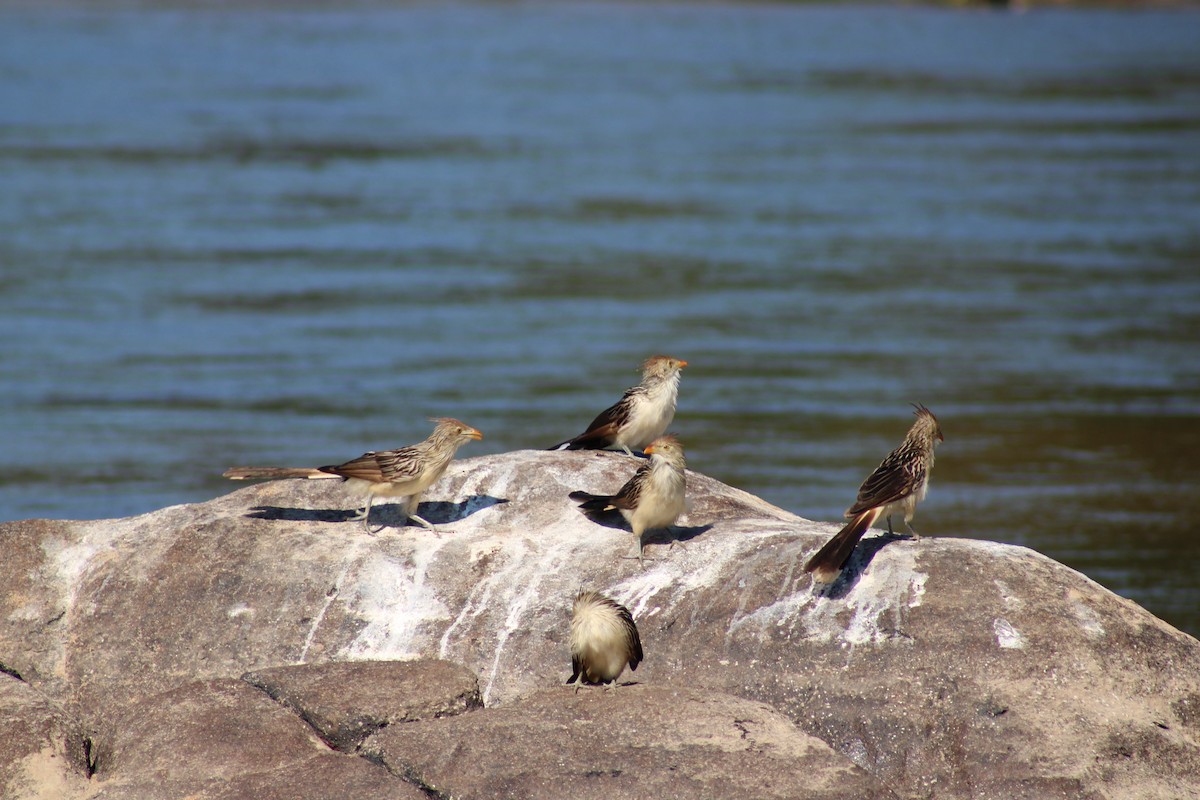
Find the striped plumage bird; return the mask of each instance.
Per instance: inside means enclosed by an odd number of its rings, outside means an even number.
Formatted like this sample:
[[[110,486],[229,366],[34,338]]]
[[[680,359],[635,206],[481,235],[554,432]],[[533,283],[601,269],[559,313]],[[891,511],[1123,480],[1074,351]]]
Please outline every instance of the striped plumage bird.
[[[627,608],[594,591],[581,591],[574,600],[570,630],[570,649],[573,673],[567,682],[593,685],[606,684],[616,681],[627,665],[634,671],[643,659],[643,652],[638,629]]]
[[[850,521],[809,559],[804,568],[806,572],[813,573],[816,581],[829,583],[835,580],[859,541],[869,528],[882,516],[887,518],[888,532],[892,533],[891,515],[902,511],[905,526],[916,539],[921,538],[910,525],[917,505],[926,495],[930,473],[934,465],[936,445],[944,439],[937,418],[925,406],[915,405],[915,421],[900,446],[893,450],[862,484],[855,503],[844,513]]]
[[[362,519],[368,533],[372,533],[369,523],[369,514],[375,497],[404,497],[403,510],[406,520],[412,520],[430,530],[434,526],[416,514],[422,493],[442,476],[459,448],[468,441],[482,439],[482,433],[461,421],[450,418],[434,418],[435,428],[427,439],[414,445],[392,450],[368,452],[346,463],[312,468],[252,467],[233,467],[224,472],[224,477],[237,480],[301,478],[306,479],[329,479],[340,478],[352,488],[366,494],[365,508],[352,519]]]
[[[686,509],[686,463],[683,446],[675,436],[670,434],[659,437],[647,445],[644,452],[649,458],[615,495],[596,495],[581,491],[570,492],[569,497],[580,503],[580,508],[590,516],[616,510],[630,525],[637,542],[637,558],[641,564],[644,559],[643,534],[648,530],[670,527]]]
[[[643,376],[640,384],[627,390],[619,401],[599,414],[582,434],[555,445],[551,450],[598,449],[617,447],[632,455],[632,450],[640,450],[664,433],[673,420],[676,407],[680,372],[688,362],[667,356],[657,355],[646,360],[643,365]]]

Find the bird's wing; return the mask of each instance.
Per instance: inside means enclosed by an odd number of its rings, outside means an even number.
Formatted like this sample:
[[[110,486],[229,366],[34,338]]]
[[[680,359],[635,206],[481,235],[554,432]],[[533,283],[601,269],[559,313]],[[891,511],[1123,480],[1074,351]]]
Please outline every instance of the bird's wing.
[[[653,466],[652,462],[645,462],[637,471],[634,476],[625,483],[616,495],[611,498],[610,504],[613,508],[630,510],[635,509],[639,503]]]
[[[618,402],[601,412],[588,427],[584,434],[588,434],[603,428],[611,428],[615,431],[627,423],[631,415],[633,406],[645,392],[644,388],[639,385],[626,390],[622,397]]]
[[[357,479],[379,484],[386,481],[379,459],[381,453],[371,451],[343,464],[318,467],[320,471],[340,476],[347,479]]]
[[[376,455],[383,473],[390,482],[397,483],[415,478],[419,475],[425,464],[426,453],[416,445],[382,452]]]
[[[866,510],[900,500],[912,493],[925,477],[924,460],[913,457],[902,448],[891,453],[864,482],[860,488],[856,501],[845,513],[846,518],[853,517]]]
[[[572,676],[565,682],[568,684],[574,683],[580,679],[583,671],[582,662],[578,656],[572,655]]]
[[[626,635],[630,656],[628,664],[631,670],[635,670],[644,657],[639,633],[631,614],[627,608],[618,604],[617,609]]]
[[[628,423],[634,406],[645,392],[644,388],[639,385],[628,389],[619,401],[601,412],[592,422],[584,432],[555,446],[551,450],[568,449],[602,449],[611,445],[622,427]]]

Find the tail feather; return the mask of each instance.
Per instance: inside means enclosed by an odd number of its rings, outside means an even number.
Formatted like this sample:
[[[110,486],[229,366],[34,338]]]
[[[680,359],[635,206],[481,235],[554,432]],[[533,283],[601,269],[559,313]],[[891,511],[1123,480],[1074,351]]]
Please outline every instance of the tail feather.
[[[829,584],[835,580],[849,558],[857,544],[866,532],[882,514],[883,506],[866,510],[857,515],[814,554],[804,566],[805,571],[813,574],[816,581]]]
[[[601,496],[581,491],[573,491],[567,496],[571,499],[579,503],[579,507],[586,512],[597,513],[602,513],[615,507],[612,504],[613,496]]]
[[[233,467],[228,469],[223,473],[223,477],[235,480],[244,480],[265,479],[269,480],[302,478],[307,479],[326,479],[340,477],[312,468],[255,467]]]
[[[613,438],[608,430],[591,430],[563,441],[548,449],[553,451],[564,450],[601,450],[610,447],[613,443]]]

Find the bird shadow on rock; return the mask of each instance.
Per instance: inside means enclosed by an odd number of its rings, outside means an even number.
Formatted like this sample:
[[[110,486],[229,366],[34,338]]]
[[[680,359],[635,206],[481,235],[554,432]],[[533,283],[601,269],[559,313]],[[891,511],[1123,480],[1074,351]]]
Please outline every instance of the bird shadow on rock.
[[[815,593],[830,599],[841,599],[848,595],[861,579],[864,573],[879,551],[896,541],[910,541],[911,537],[899,534],[885,534],[869,537],[860,541],[836,579],[831,583],[816,590]]]
[[[712,524],[696,526],[672,526],[668,528],[658,528],[645,531],[643,535],[643,544],[664,544],[683,543],[695,538],[712,529]],[[581,512],[592,521],[602,526],[624,531],[628,533],[632,532],[630,525],[620,513],[614,510],[604,511],[585,511]]]
[[[653,529],[646,532],[643,537],[645,544],[682,544],[695,538],[712,529],[713,524],[697,526],[674,526],[664,529]]]
[[[422,502],[416,512],[432,524],[445,524],[457,522],[467,518],[479,511],[509,502],[508,498],[499,498],[488,495],[474,495],[461,502],[455,503],[443,501]],[[398,503],[390,506],[384,506],[394,517],[396,524],[400,524],[402,520]]]
[[[481,510],[510,502],[505,498],[499,498],[488,495],[474,495],[461,502],[434,501],[421,503],[416,512],[433,525],[457,522]],[[308,509],[273,506],[256,506],[246,516],[250,518],[270,520],[307,521],[338,523],[355,520],[360,509]],[[370,518],[372,526],[391,528],[403,527],[406,522],[401,509],[401,503],[380,503],[373,505]]]

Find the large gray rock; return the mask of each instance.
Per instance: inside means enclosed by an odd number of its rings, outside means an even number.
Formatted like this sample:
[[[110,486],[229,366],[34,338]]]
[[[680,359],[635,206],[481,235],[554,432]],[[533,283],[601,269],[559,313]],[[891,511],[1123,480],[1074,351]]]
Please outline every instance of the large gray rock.
[[[843,581],[817,594],[800,565],[836,527],[809,522],[696,473],[689,473],[690,510],[678,535],[683,546],[650,545],[645,570],[628,558],[631,534],[586,520],[566,497],[570,490],[614,491],[637,466],[621,453],[525,452],[458,461],[428,495],[420,513],[449,530],[393,529],[371,537],[347,518],[356,501],[335,482],[288,481],[251,486],[203,504],[174,507],[131,519],[88,522],[21,522],[2,525],[0,659],[104,747],[104,721],[111,713],[198,680],[229,678],[284,665],[429,657],[461,663],[478,676],[485,705],[510,708],[570,675],[566,641],[570,599],[581,586],[600,589],[630,607],[641,629],[646,657],[635,678],[647,687],[690,687],[766,703],[903,797],[1200,797],[1200,643],[1062,565],[1026,549],[963,539],[864,539]],[[383,505],[375,524],[399,518],[394,507]]]
[[[416,788],[361,758],[331,752],[305,723],[250,685],[233,678],[193,683],[129,704],[101,727],[93,782],[103,800],[170,800],[180,798],[223,800],[260,800],[264,795],[295,800],[320,800],[327,798],[374,800],[379,797],[419,800],[425,796]]]
[[[447,661],[417,660],[413,661],[335,662],[278,667],[246,674],[243,679],[300,716],[331,747],[344,752],[354,752],[366,737],[382,728],[416,721],[453,716],[482,707],[477,678],[464,667]]]
[[[0,796],[8,800],[80,796],[87,788],[88,761],[82,732],[67,715],[17,676],[0,672]]]
[[[798,730],[788,719],[764,704],[709,691],[640,684],[615,690],[593,688],[580,691],[564,687],[540,691],[515,703],[440,722],[387,727],[365,743],[363,751],[440,797],[518,800],[615,800],[731,798],[766,800],[896,799],[896,795],[819,740]]]

